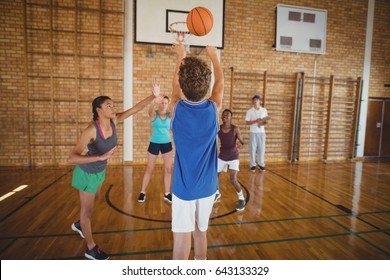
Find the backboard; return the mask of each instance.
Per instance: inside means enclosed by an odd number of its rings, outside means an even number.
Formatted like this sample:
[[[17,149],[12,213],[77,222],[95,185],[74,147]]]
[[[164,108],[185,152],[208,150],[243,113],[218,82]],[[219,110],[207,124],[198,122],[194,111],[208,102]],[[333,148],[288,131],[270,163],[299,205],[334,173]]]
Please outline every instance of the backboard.
[[[293,6],[278,4],[276,8],[277,15],[276,22],[276,50],[281,51],[310,53],[315,54],[325,54],[326,48],[326,34],[327,14],[327,10]]]
[[[210,10],[213,15],[214,21],[213,27],[209,34],[201,37],[191,35],[185,44],[196,47],[203,47],[209,45],[222,49],[224,45],[224,16],[225,0],[165,0],[135,0],[135,43],[161,44],[168,45],[172,45],[174,41],[169,29],[169,25],[174,22],[185,22],[187,15],[191,9],[199,6],[203,6]]]

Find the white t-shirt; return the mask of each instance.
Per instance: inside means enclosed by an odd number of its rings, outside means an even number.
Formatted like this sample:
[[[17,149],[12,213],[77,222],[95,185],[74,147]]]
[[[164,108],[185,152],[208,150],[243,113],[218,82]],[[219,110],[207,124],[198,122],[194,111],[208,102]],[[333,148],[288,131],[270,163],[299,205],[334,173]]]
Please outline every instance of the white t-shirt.
[[[247,111],[245,120],[248,121],[253,121],[259,118],[264,118],[268,116],[268,114],[266,108],[261,107],[258,109],[257,110],[253,107]],[[256,122],[255,124],[250,125],[250,132],[257,133],[265,133],[265,129],[263,125],[259,126]]]

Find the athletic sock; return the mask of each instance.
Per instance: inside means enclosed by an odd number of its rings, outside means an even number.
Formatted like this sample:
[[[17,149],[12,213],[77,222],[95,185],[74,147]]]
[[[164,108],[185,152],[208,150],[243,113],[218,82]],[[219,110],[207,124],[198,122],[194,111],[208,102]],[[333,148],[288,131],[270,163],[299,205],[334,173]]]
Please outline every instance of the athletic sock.
[[[242,190],[241,191],[237,193],[239,201],[240,200],[245,200]]]

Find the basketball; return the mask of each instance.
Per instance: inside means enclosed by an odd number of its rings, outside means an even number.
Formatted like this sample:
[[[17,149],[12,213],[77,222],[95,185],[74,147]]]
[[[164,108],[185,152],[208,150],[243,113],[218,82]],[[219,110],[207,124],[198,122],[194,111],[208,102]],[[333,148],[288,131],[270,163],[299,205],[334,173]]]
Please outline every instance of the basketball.
[[[191,34],[198,36],[203,36],[209,33],[211,30],[213,26],[213,16],[211,12],[207,8],[203,7],[196,7],[191,10],[187,16],[186,22],[187,24],[188,30],[189,30]]]

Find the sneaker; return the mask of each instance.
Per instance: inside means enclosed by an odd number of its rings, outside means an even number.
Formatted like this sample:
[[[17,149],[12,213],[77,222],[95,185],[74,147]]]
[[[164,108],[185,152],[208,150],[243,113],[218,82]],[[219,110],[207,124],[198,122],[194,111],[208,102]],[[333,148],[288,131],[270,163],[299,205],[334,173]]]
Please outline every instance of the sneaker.
[[[245,200],[241,199],[239,200],[238,201],[238,202],[236,210],[239,211],[243,211],[245,208],[246,203]]]
[[[142,192],[139,194],[138,201],[138,202],[143,203],[145,201],[146,195],[146,194]]]
[[[219,192],[215,194],[214,203],[215,203],[220,199],[221,195]]]
[[[258,167],[261,171],[265,171],[265,166],[262,166],[258,165]]]
[[[92,260],[105,260],[109,259],[109,258],[108,254],[107,254],[101,250],[101,248],[97,245],[89,251],[88,247],[85,253],[85,257]]]
[[[71,226],[72,230],[79,233],[82,238],[85,238],[82,231],[80,224],[80,221],[78,221],[74,223]]]
[[[164,195],[164,200],[170,203],[172,203],[172,196],[169,192],[168,194]]]
[[[254,166],[253,166],[250,168],[251,172],[255,172],[256,171],[256,167]]]

